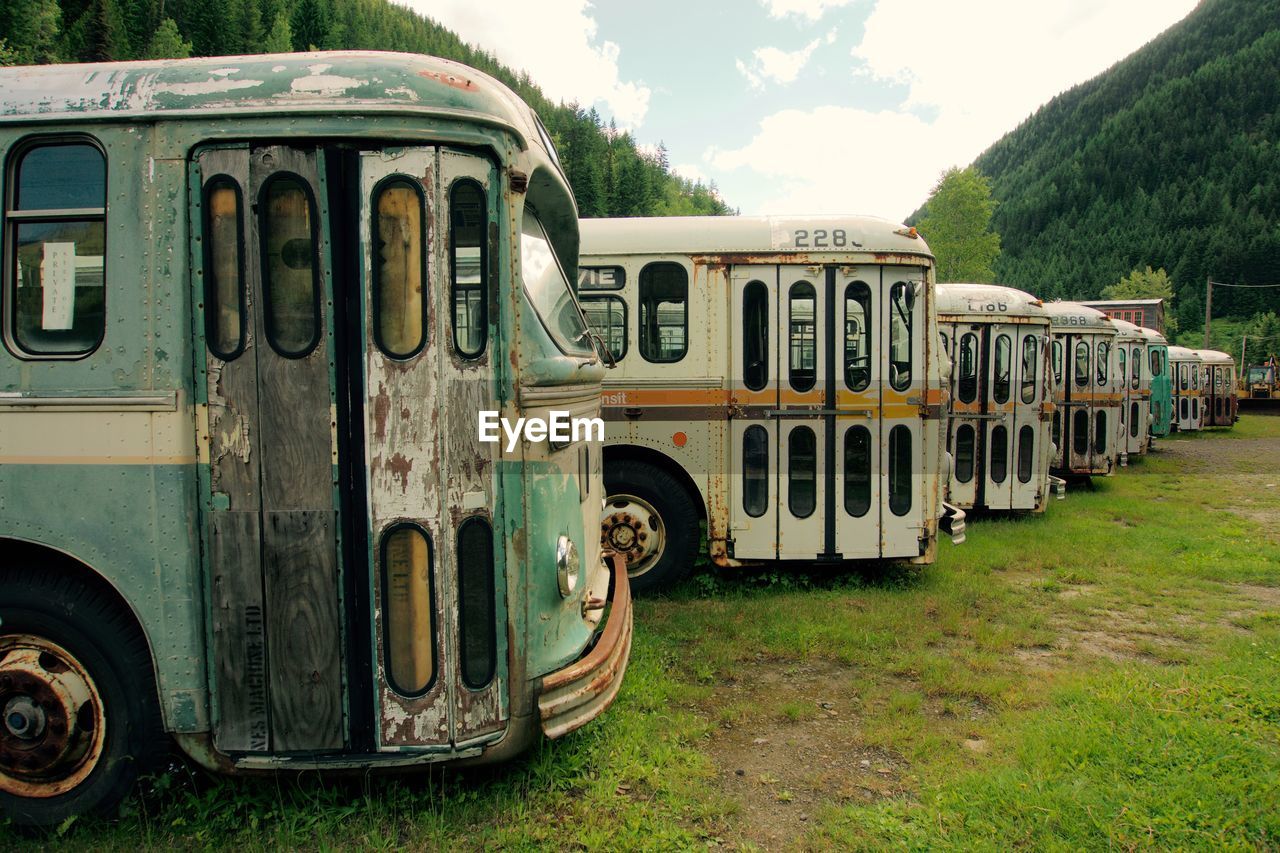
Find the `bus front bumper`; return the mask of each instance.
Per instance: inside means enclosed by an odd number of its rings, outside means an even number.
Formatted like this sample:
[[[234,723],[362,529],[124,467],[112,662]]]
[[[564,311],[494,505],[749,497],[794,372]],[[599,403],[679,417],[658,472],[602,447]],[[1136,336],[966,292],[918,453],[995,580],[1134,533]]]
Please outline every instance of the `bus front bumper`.
[[[940,530],[951,537],[953,544],[958,545],[963,543],[966,538],[966,514],[963,509],[952,505],[943,501],[944,514],[939,523]]]
[[[603,712],[612,702],[621,686],[629,657],[632,639],[632,604],[625,562],[621,555],[613,554],[609,557],[612,573],[610,608],[605,627],[587,653],[569,666],[544,676],[541,682],[538,701],[542,730],[548,738],[557,738],[582,726]]]

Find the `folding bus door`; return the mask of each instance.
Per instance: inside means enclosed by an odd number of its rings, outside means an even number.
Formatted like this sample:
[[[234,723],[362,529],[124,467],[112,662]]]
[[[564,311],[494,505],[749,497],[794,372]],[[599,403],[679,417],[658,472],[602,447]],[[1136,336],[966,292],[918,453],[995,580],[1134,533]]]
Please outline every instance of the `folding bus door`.
[[[734,558],[764,559],[777,557],[778,526],[777,473],[779,368],[777,340],[779,336],[777,270],[775,266],[733,266],[730,277],[730,445],[729,478],[730,524]]]
[[[881,270],[882,307],[880,312],[882,389],[881,448],[881,555],[886,558],[918,556],[924,525],[924,459],[922,405],[924,401],[926,370],[923,335],[926,325],[923,313],[925,272],[922,267],[884,266]]]

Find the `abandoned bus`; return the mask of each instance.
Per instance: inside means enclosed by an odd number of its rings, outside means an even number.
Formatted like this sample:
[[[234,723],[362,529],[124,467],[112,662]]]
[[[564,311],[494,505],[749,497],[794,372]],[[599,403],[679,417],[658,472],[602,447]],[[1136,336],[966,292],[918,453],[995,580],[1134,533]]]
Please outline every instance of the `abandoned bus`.
[[[1147,345],[1147,361],[1150,374],[1150,427],[1149,434],[1152,445],[1155,438],[1167,436],[1171,429],[1172,410],[1171,389],[1168,360],[1168,343],[1165,337],[1154,330],[1144,327],[1139,327],[1139,331],[1145,336]]]
[[[630,594],[623,560],[603,561],[596,532],[603,495],[598,448],[527,442],[510,454],[478,440],[477,412],[544,416],[550,408],[596,413],[603,370],[572,292],[579,236],[573,197],[537,117],[500,82],[453,62],[400,54],[319,53],[0,70],[0,134],[4,203],[0,390],[0,814],[22,824],[48,824],[111,805],[166,749],[166,732],[198,763],[222,772],[409,767],[448,759],[501,760],[528,746],[540,730],[553,738],[600,714],[618,690],[630,650]]]
[[[765,560],[835,561],[894,557],[927,563],[934,560],[944,477],[942,367],[935,314],[933,257],[915,230],[870,217],[584,219],[579,289],[585,311],[618,363],[605,385],[605,485],[608,498],[601,530],[607,547],[625,555],[636,591],[669,586],[691,570],[699,543],[699,518],[706,518],[710,559],[723,567]],[[962,537],[961,513],[951,535]]]
[[[946,445],[953,461],[948,501],[963,509],[1044,511],[1050,489],[1062,497],[1066,483],[1048,472],[1054,454],[1049,422],[1054,407],[1049,367],[1049,318],[1040,300],[1022,291],[997,285],[942,283],[937,286],[938,319],[943,349],[952,362]]]
[[[1173,426],[1179,431],[1193,431],[1201,429],[1203,417],[1202,409],[1203,393],[1201,385],[1201,375],[1202,361],[1195,351],[1180,346],[1169,346],[1170,369],[1172,378]]]
[[[1236,369],[1233,358],[1229,354],[1213,350],[1199,349],[1192,351],[1201,358],[1202,364],[1201,378],[1204,395],[1204,426],[1209,427],[1223,426],[1232,427],[1236,423],[1238,399]]]
[[[1119,386],[1112,365],[1112,351],[1117,333],[1115,325],[1100,311],[1074,302],[1056,301],[1043,305],[1052,323],[1051,365],[1055,394],[1052,435],[1059,454],[1051,468],[1061,476],[1081,476],[1112,474],[1116,456],[1116,427],[1120,409]]]
[[[1147,452],[1150,445],[1151,409],[1151,370],[1148,355],[1149,340],[1144,329],[1124,319],[1110,318],[1117,330],[1113,368],[1119,385],[1120,411],[1116,436],[1117,455],[1121,466],[1127,466],[1131,456],[1141,456]]]

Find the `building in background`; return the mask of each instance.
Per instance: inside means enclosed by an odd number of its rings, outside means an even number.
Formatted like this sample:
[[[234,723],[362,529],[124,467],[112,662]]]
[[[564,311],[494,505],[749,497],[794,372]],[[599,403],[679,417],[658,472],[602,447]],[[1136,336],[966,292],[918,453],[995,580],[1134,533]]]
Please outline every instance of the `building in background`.
[[[1109,317],[1125,320],[1135,324],[1165,334],[1164,321],[1165,307],[1163,298],[1149,299],[1084,301],[1080,303],[1100,311]]]

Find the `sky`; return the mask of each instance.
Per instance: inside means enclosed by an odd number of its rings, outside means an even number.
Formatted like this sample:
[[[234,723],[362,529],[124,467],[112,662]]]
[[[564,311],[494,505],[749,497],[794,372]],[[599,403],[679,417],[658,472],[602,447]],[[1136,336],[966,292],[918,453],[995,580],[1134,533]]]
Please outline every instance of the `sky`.
[[[945,168],[963,166],[1058,93],[1103,71],[1191,12],[1196,0],[735,0],[714,3],[703,0],[538,0],[397,0],[489,51],[508,67],[526,71],[551,99],[595,107],[645,145],[665,144],[672,167],[685,176],[716,184],[726,202],[747,214],[871,214],[901,221],[921,205]]]

